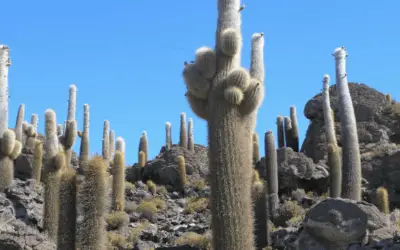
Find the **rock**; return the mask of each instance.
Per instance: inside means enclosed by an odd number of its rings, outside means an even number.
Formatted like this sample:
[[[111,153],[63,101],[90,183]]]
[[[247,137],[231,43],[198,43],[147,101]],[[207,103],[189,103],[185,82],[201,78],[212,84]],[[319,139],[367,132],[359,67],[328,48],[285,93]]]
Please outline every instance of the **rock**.
[[[32,153],[28,154],[29,153],[21,153],[14,162],[14,166],[15,178],[20,178],[18,179],[25,180],[30,179],[32,178],[33,164],[33,158],[34,158]]]

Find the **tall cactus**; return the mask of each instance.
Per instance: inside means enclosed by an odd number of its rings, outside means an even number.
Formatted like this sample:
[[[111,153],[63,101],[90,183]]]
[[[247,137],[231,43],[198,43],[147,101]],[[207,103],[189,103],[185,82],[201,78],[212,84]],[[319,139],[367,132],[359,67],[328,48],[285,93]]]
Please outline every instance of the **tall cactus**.
[[[275,139],[272,131],[267,131],[265,134],[265,162],[267,173],[267,180],[269,195],[269,203],[270,213],[272,217],[276,216],[277,209],[279,205],[279,198],[278,193],[279,189],[278,180],[278,172],[277,153],[275,143]]]
[[[112,172],[113,176],[112,189],[112,206],[114,211],[123,211],[125,206],[124,207],[125,201],[125,156],[124,152],[116,151],[114,157]]]
[[[194,152],[194,135],[193,120],[194,119],[190,118],[188,120],[188,147],[187,147],[189,151]]]
[[[328,163],[330,171],[330,197],[335,198],[337,198],[341,196],[342,181],[342,177],[341,160],[339,151],[337,146],[333,144],[329,144],[327,150],[328,148]]]
[[[84,110],[84,115],[83,128],[82,132],[77,133],[81,139],[80,149],[79,160],[79,168],[83,168],[88,165],[87,164],[89,160],[89,135],[90,115],[90,108],[88,104],[84,104],[83,108]]]
[[[8,68],[11,64],[11,61],[9,57],[9,48],[4,45],[0,45],[0,142],[1,146],[0,159],[0,192],[4,191],[4,189],[11,185],[14,177],[13,160],[19,156],[22,146],[19,142],[15,140],[15,135],[14,131],[8,129],[8,100],[9,96],[8,87]]]
[[[37,114],[33,113],[31,116],[31,120],[30,123],[34,128],[37,132],[38,129],[38,125],[39,119]]]
[[[187,139],[186,122],[186,113],[182,112],[180,115],[180,140],[179,142],[181,147],[186,148],[187,148]]]
[[[170,150],[172,146],[172,133],[171,124],[170,122],[166,122],[165,126],[166,140],[166,146],[165,144],[166,151]]]
[[[291,106],[290,109],[290,116],[292,129],[291,130],[291,145],[290,147],[296,152],[300,151],[299,150],[299,132],[298,125],[296,108],[295,106]]]
[[[76,94],[77,90],[75,84],[74,86],[73,84],[69,86],[69,96],[68,113],[67,120],[65,124],[65,128],[64,133],[62,137],[62,141],[61,142],[64,148],[66,159],[66,166],[70,166],[72,154],[72,147],[76,139],[77,133],[77,124],[75,114],[76,116]]]
[[[336,65],[336,83],[339,100],[339,112],[342,129],[342,167],[343,171],[342,188],[342,197],[359,201],[361,198],[361,162],[358,137],[356,120],[351,96],[348,85],[346,69],[346,62],[347,52],[343,46],[335,50],[333,56],[334,54]]]
[[[46,159],[44,172],[46,180],[45,179],[44,202],[44,216],[43,227],[53,241],[56,242],[57,238],[59,207],[59,185],[61,169],[65,168],[66,162],[65,155],[63,152],[59,152],[59,143],[57,135],[56,115],[54,111],[48,108],[45,113],[45,138],[44,147],[46,154],[45,159]]]
[[[285,141],[286,147],[291,147],[292,145],[292,140],[293,142],[292,135],[292,126],[290,117],[284,117],[284,125],[285,137]]]
[[[284,124],[284,120],[282,116],[278,116],[277,119],[277,126],[278,144],[278,148],[284,148],[285,146],[285,139]]]
[[[109,135],[110,125],[108,120],[105,120],[103,126],[103,131],[102,148],[102,156],[104,160],[105,160],[107,164],[110,162],[110,158],[109,151],[110,153],[109,146],[110,146],[109,139]]]
[[[212,222],[213,234],[213,248],[221,250],[233,250],[254,249],[253,223],[252,216],[252,201],[249,195],[251,191],[252,139],[258,107],[262,101],[264,93],[263,83],[264,73],[262,58],[262,51],[264,40],[262,33],[253,35],[252,52],[252,60],[250,73],[246,70],[240,67],[242,40],[240,29],[241,23],[240,0],[218,0],[218,18],[215,50],[203,46],[196,51],[196,58],[194,63],[185,63],[183,75],[188,90],[186,96],[194,113],[208,122],[209,154],[210,171]]]
[[[145,162],[149,161],[148,160],[148,143],[147,132],[145,131],[143,131],[141,137],[140,136],[139,149],[139,153],[140,151],[144,152],[145,156]]]
[[[82,212],[83,220],[78,232],[82,239],[80,243],[81,249],[96,250],[104,250],[105,248],[104,240],[105,232],[105,225],[104,220],[106,203],[108,191],[107,183],[108,181],[107,164],[101,157],[95,156],[89,161],[88,166],[84,171],[85,180],[79,191],[79,195],[82,206]]]
[[[329,144],[338,145],[337,142],[335,132],[335,128],[333,116],[333,112],[330,105],[330,101],[329,86],[330,76],[326,74],[325,74],[323,78],[323,91],[322,95],[323,99],[323,111],[325,127],[325,134],[327,141],[328,146]]]
[[[109,137],[109,145],[110,143],[109,147],[110,153],[109,151],[110,159],[112,159],[113,158],[115,150],[115,132],[114,130],[110,130]]]
[[[23,141],[23,124],[25,113],[25,106],[24,104],[20,104],[17,115],[16,123],[15,128],[16,140],[22,143]]]
[[[59,197],[60,206],[58,224],[58,237],[57,250],[70,250],[75,249],[76,243],[76,227],[77,211],[76,206],[77,184],[77,178],[75,170],[71,168],[67,168],[61,175],[60,182],[60,199]]]
[[[121,151],[119,152],[125,153],[125,140],[121,137],[117,137],[116,141],[116,145],[115,147],[116,151]]]
[[[259,141],[258,134],[254,132],[253,135],[252,139],[253,141],[253,151],[252,149],[253,153],[253,165],[255,166],[260,159],[260,154]]]

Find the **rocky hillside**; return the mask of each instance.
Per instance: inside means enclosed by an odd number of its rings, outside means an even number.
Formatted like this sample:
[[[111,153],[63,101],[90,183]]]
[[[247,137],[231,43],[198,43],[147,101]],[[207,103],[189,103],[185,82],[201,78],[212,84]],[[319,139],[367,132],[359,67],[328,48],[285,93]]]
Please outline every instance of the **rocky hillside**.
[[[357,202],[339,198],[335,199],[327,198],[330,177],[328,168],[321,95],[316,95],[305,106],[304,115],[311,121],[300,153],[288,147],[277,149],[279,178],[279,205],[276,218],[269,222],[271,229],[272,249],[400,249],[400,210],[395,209],[400,206],[400,173],[398,169],[400,161],[399,133],[400,129],[399,120],[384,95],[364,84],[349,83],[356,115],[362,161],[364,202]],[[126,168],[125,209],[121,212],[113,212],[109,209],[106,217],[108,249],[136,249],[140,250],[163,249],[210,249],[210,226],[211,216],[209,204],[210,190],[207,181],[208,169],[207,148],[196,144],[193,151],[173,144],[169,150],[163,147],[157,157],[146,162],[143,167],[138,163]],[[12,185],[0,194],[0,250],[44,250],[57,249],[43,232],[43,185],[32,180],[33,158],[32,152],[25,150],[15,161],[15,179]],[[330,88],[332,110],[335,114],[337,139],[340,146],[341,130],[335,85]],[[380,212],[381,203],[377,198],[377,189],[383,186],[389,191],[390,214]],[[179,156],[184,156],[186,163],[187,185],[181,186],[179,167],[177,160]],[[265,163],[263,156],[256,164],[255,168],[262,170]],[[79,162],[74,153],[70,166],[76,168]],[[260,171],[260,178],[265,178],[266,172]],[[82,218],[78,216],[78,224]]]

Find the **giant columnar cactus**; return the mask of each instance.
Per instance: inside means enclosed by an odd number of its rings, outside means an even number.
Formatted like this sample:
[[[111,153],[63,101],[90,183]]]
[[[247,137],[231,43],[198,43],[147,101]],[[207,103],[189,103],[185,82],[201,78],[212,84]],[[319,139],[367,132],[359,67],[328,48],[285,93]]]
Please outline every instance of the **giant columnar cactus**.
[[[125,140],[121,137],[117,137],[116,142],[116,151],[121,151],[119,152],[125,153]]]
[[[53,241],[56,241],[57,237],[59,208],[59,185],[61,170],[66,164],[65,154],[63,152],[59,152],[59,143],[57,135],[56,115],[54,111],[50,109],[45,111],[45,134],[44,149],[46,153],[45,159],[46,159],[44,166],[45,181],[44,200],[44,216],[43,227]]]
[[[107,164],[110,162],[110,157],[109,152],[110,154],[109,145],[110,147],[109,138],[109,121],[107,120],[104,121],[103,130],[102,148],[102,156],[104,160],[105,160]]]
[[[218,0],[218,19],[215,50],[205,47],[199,48],[196,52],[196,58],[194,63],[185,63],[183,75],[188,90],[186,96],[194,113],[208,122],[209,159],[210,167],[211,201],[213,237],[213,248],[220,250],[233,250],[254,249],[254,244],[252,210],[251,190],[252,166],[252,135],[258,108],[262,101],[264,93],[263,45],[264,41],[263,34],[253,34],[252,53],[252,60],[250,73],[240,66],[242,39],[240,29],[241,20],[240,11],[240,0]]]
[[[15,128],[16,140],[22,143],[23,141],[23,124],[25,113],[25,106],[24,104],[20,104],[17,115],[16,123]]]
[[[170,122],[166,122],[165,126],[166,138],[166,143],[165,147],[166,151],[170,150],[172,146],[172,133],[171,124]]]
[[[290,116],[292,128],[291,131],[291,139],[292,139],[290,148],[291,147],[295,152],[297,152],[299,151],[299,132],[298,125],[296,108],[295,106],[291,106],[290,109]]]
[[[285,141],[286,147],[291,147],[293,139],[292,136],[292,126],[290,117],[284,117],[284,125],[285,137]]]
[[[359,201],[361,198],[361,162],[358,137],[356,120],[351,96],[348,85],[346,69],[346,61],[347,53],[344,47],[340,47],[335,50],[333,55],[334,55],[336,63],[336,85],[339,98],[339,112],[342,129],[342,167],[343,171],[342,188],[342,197]]]
[[[71,250],[75,249],[76,243],[76,227],[77,211],[76,206],[77,184],[77,178],[76,171],[72,168],[68,168],[61,174],[60,183],[60,196],[59,200],[60,204],[59,217],[58,229],[58,233],[57,250]]]
[[[76,94],[77,90],[75,85],[70,85],[69,90],[69,98],[68,113],[67,120],[65,124],[65,129],[64,134],[62,137],[61,144],[63,145],[65,153],[66,159],[66,166],[70,166],[71,159],[72,155],[72,147],[75,141],[77,133],[77,124],[75,116],[76,110]]]
[[[36,115],[35,113],[31,115],[31,120],[30,124],[34,127],[37,132],[38,128],[38,123],[39,119],[37,113]]]
[[[335,198],[337,198],[341,196],[342,180],[342,176],[341,161],[340,154],[338,148],[338,146],[333,144],[329,144],[327,150],[328,148],[328,164],[330,171],[330,197]]]
[[[144,152],[145,156],[145,162],[149,161],[148,160],[148,143],[147,132],[145,131],[143,131],[141,137],[140,136],[139,149],[139,154],[141,151]]]
[[[4,45],[0,45],[0,143],[1,147],[0,158],[0,193],[6,188],[11,185],[14,177],[13,160],[19,156],[22,146],[19,142],[15,140],[15,135],[14,131],[8,129],[8,68],[11,64],[9,56],[9,48]]]
[[[80,151],[79,158],[79,164],[80,168],[84,168],[87,164],[89,159],[89,123],[90,119],[89,106],[88,104],[84,104],[84,113],[83,130],[82,132],[78,132],[78,134],[81,139]]]
[[[187,147],[189,151],[194,152],[194,135],[193,120],[194,119],[190,118],[188,120],[188,147]]]
[[[255,166],[260,159],[260,155],[259,142],[258,134],[257,133],[253,133],[253,155],[252,153],[253,157],[253,165]]]
[[[110,130],[109,137],[109,145],[110,143],[109,148],[110,152],[109,153],[110,159],[112,159],[114,155],[115,149],[115,132],[114,130]]]
[[[180,115],[180,140],[179,142],[181,147],[186,148],[187,148],[187,139],[186,122],[186,113],[182,112]]]
[[[125,155],[123,152],[117,151],[115,153],[113,164],[112,172],[113,176],[112,189],[112,206],[114,211],[124,211],[125,197]]]
[[[337,142],[335,132],[335,128],[334,121],[332,113],[333,112],[330,105],[330,101],[329,86],[330,76],[326,74],[323,78],[323,91],[322,95],[323,99],[323,111],[325,127],[325,134],[328,146],[330,144],[337,145]]]
[[[284,148],[285,146],[285,139],[284,124],[284,120],[282,116],[278,116],[277,119],[277,126],[278,144],[278,148]]]
[[[279,189],[278,182],[278,169],[277,156],[277,152],[275,144],[275,139],[272,131],[265,132],[265,162],[267,173],[267,180],[269,195],[269,206],[272,217],[276,216],[277,209],[279,205],[279,198],[278,193]]]
[[[107,184],[109,176],[107,172],[107,162],[97,155],[88,162],[88,167],[84,169],[84,173],[85,179],[79,191],[79,195],[82,208],[82,213],[83,219],[78,233],[81,237],[81,241],[80,243],[81,249],[96,250],[104,250],[105,248],[104,240],[105,236],[105,224],[104,219],[107,200],[108,190]]]

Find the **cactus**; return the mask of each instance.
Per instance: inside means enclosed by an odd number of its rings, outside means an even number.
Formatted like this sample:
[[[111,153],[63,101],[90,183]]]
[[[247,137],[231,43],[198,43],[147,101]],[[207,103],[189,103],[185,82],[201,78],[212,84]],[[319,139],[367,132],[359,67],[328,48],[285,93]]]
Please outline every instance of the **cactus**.
[[[145,164],[148,160],[148,143],[147,132],[145,131],[143,131],[141,137],[140,136],[139,148],[139,152],[142,151],[144,152],[145,156]]]
[[[339,112],[342,129],[342,167],[343,171],[342,188],[342,197],[359,201],[361,200],[361,162],[356,122],[352,100],[348,85],[346,69],[346,61],[347,53],[344,47],[335,49],[334,54],[336,65],[336,83],[339,100]]]
[[[125,197],[125,156],[123,152],[117,151],[115,153],[113,164],[112,172],[113,176],[112,189],[112,202],[113,210],[116,211],[124,211]]]
[[[157,188],[156,184],[152,181],[151,180],[147,180],[146,184],[148,189],[153,195],[156,194]]]
[[[57,237],[59,208],[59,185],[61,169],[65,168],[66,162],[65,155],[63,152],[59,152],[59,143],[57,135],[56,115],[54,111],[48,108],[45,113],[45,135],[44,150],[46,153],[44,168],[45,179],[44,200],[44,215],[43,228],[48,234],[51,239],[56,243]]]
[[[253,182],[252,193],[252,197],[254,205],[254,215],[255,225],[254,229],[255,241],[255,245],[257,249],[263,249],[268,246],[270,246],[270,235],[271,229],[268,227],[270,226],[268,222],[269,220],[268,193],[268,187],[265,180],[255,178]],[[254,172],[257,173],[257,171]]]
[[[26,124],[28,125],[24,126],[25,142],[25,148],[28,149],[33,152],[35,150],[35,146],[36,142],[37,133],[33,125],[30,124]]]
[[[275,139],[272,131],[267,131],[265,134],[265,163],[267,174],[267,180],[269,195],[269,203],[270,213],[273,218],[276,216],[278,205],[279,207],[279,198],[278,193],[279,189],[278,182],[278,172],[277,153],[275,143]]]
[[[61,174],[60,181],[59,202],[60,200],[59,220],[58,227],[57,250],[70,250],[75,249],[76,239],[76,227],[77,211],[76,206],[77,184],[76,173],[74,169],[70,168],[66,168],[66,170]]]
[[[330,169],[330,197],[335,198],[337,198],[341,196],[342,175],[341,162],[340,154],[337,146],[333,144],[329,144],[328,147],[328,165]]]
[[[330,101],[329,86],[330,76],[326,74],[323,78],[323,91],[322,95],[323,99],[323,109],[325,128],[325,134],[327,141],[328,146],[329,144],[338,145],[337,143],[335,131],[334,119],[334,115],[333,111],[330,106]]]
[[[20,104],[18,111],[15,128],[16,140],[22,143],[23,141],[23,127],[22,125],[24,120],[25,112],[25,106],[24,104]]]
[[[43,144],[41,141],[37,140],[35,140],[34,156],[33,163],[33,167],[32,178],[35,179],[35,180],[37,184],[40,183],[41,178],[41,174],[43,161]]]
[[[75,84],[74,86],[73,84],[69,86],[69,97],[68,112],[67,121],[65,122],[64,131],[63,135],[60,137],[61,139],[60,141],[64,148],[66,159],[66,166],[70,166],[72,154],[72,146],[73,146],[76,139],[77,133],[77,124],[75,115],[76,113],[76,94],[77,90]]]
[[[84,116],[83,127],[83,131],[78,133],[78,134],[81,139],[80,149],[79,160],[79,166],[80,168],[84,168],[88,164],[89,158],[89,134],[90,114],[89,104],[84,104],[83,109],[84,107]]]
[[[185,64],[183,76],[187,89],[186,97],[194,113],[208,122],[208,130],[210,174],[213,242],[213,249],[224,250],[254,249],[253,223],[252,216],[251,183],[252,174],[249,170],[252,165],[252,134],[254,130],[258,107],[261,103],[264,95],[264,77],[263,52],[264,38],[262,33],[253,35],[252,40],[252,58],[250,74],[244,69],[240,67],[242,40],[240,29],[240,0],[218,0],[218,19],[215,51],[209,48],[203,47],[197,50],[194,63]]]
[[[181,147],[186,148],[187,148],[187,139],[186,122],[186,113],[182,112],[180,115],[180,140],[179,142]]]
[[[109,176],[107,172],[107,162],[99,156],[95,156],[88,162],[88,166],[84,170],[85,181],[83,183],[79,191],[79,195],[82,208],[82,212],[83,220],[81,225],[78,230],[78,234],[82,237],[80,243],[81,249],[96,250],[104,250],[105,248],[104,240],[105,232],[105,224],[104,220],[108,189],[107,185]]]
[[[376,190],[376,194],[378,203],[378,207],[382,213],[386,214],[385,215],[389,214],[389,202],[388,193],[387,189],[383,187],[380,187]]]
[[[116,151],[118,151],[124,153],[125,153],[125,140],[121,137],[117,137],[116,142],[116,148],[115,146]]]
[[[107,120],[104,121],[103,130],[102,148],[102,156],[106,163],[107,165],[110,161],[110,157],[109,152],[110,152],[109,145],[110,147],[109,138],[109,126],[110,128],[109,121]]]
[[[278,116],[277,119],[277,126],[278,144],[278,148],[284,148],[285,146],[285,139],[284,124],[284,120],[282,116]]]
[[[140,151],[139,154],[139,160],[138,158],[139,165],[140,167],[144,167],[146,162],[145,160],[145,156],[146,157],[144,152],[142,151]]]
[[[64,133],[64,129],[63,124],[58,124],[57,127],[57,136],[62,139],[63,133]]]
[[[190,118],[188,120],[188,147],[187,147],[189,151],[194,152],[194,137],[193,124],[193,120],[194,119]]]
[[[39,119],[37,114],[33,113],[31,116],[31,120],[30,123],[35,129],[37,132],[38,126]]]
[[[187,182],[186,169],[186,165],[185,160],[183,156],[179,156],[177,157],[178,167],[180,182],[182,192],[183,191],[185,187]]]
[[[114,155],[115,149],[115,132],[114,130],[110,130],[109,139],[109,145],[110,143],[109,148],[110,152],[109,153],[110,159],[112,159]]]
[[[292,126],[290,117],[284,117],[284,123],[285,141],[286,147],[291,147],[292,145],[293,140],[292,135]]]
[[[11,64],[11,61],[9,55],[9,48],[5,45],[0,44],[0,140],[3,136],[3,135],[8,128],[8,101],[9,97],[8,80],[8,68]]]
[[[22,144],[16,140],[15,132],[9,129],[4,132],[0,142],[1,155],[0,156],[0,192],[4,192],[7,187],[11,186],[14,178],[14,160],[18,157],[21,152],[22,148]]]
[[[172,146],[172,133],[171,124],[170,122],[166,122],[165,126],[166,138],[166,143],[165,147],[166,151],[170,150]]]
[[[390,93],[387,93],[385,96],[386,99],[389,104],[393,103],[392,102],[392,99]]]
[[[292,129],[291,130],[291,146],[290,146],[295,152],[299,152],[299,132],[298,125],[296,108],[295,106],[291,106],[290,109],[290,116]]]
[[[260,159],[260,154],[259,143],[259,139],[257,133],[253,133],[253,138],[252,136],[253,140],[253,165],[255,166]]]

